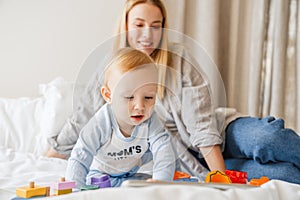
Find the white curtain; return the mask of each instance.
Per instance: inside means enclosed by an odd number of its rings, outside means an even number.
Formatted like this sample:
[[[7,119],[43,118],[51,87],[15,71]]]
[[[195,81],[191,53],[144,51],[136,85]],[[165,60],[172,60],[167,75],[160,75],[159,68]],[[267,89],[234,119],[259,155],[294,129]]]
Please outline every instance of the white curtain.
[[[299,58],[300,44],[299,40],[300,36],[300,4],[298,0],[165,0],[169,14],[170,28],[180,31],[193,38],[203,46],[214,61],[218,67],[225,85],[227,97],[227,106],[236,108],[239,112],[253,116],[262,117],[269,115],[285,119],[287,127],[295,129],[300,133],[300,63]]]
[[[261,87],[262,95],[260,99],[261,101],[259,110],[261,115],[267,115],[269,114],[286,118],[287,126],[292,127],[297,123],[297,103],[297,66],[296,62],[297,40],[297,21],[298,4],[299,4],[298,0],[283,1],[277,0],[272,0],[269,5],[268,14],[269,17],[268,22],[269,27],[267,31],[264,48],[264,56],[262,68],[262,74],[263,72]]]

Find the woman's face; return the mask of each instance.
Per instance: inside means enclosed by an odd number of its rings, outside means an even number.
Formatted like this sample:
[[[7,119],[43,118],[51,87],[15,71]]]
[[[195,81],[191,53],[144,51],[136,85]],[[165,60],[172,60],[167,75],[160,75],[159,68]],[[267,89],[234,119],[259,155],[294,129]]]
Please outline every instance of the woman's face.
[[[159,46],[161,40],[162,34],[163,18],[162,14],[160,10],[157,6],[150,4],[146,3],[142,3],[135,6],[129,11],[127,21],[127,32],[128,30],[127,39],[130,47],[138,49],[149,55]]]

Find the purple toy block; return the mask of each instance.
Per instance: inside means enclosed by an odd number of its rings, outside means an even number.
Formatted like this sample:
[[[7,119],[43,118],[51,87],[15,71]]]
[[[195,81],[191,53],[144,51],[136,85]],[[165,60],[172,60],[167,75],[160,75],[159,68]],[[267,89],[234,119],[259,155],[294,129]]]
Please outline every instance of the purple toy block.
[[[111,185],[110,180],[108,175],[103,175],[99,177],[92,177],[91,180],[91,185],[96,185],[100,187],[98,188],[102,188],[111,187]]]

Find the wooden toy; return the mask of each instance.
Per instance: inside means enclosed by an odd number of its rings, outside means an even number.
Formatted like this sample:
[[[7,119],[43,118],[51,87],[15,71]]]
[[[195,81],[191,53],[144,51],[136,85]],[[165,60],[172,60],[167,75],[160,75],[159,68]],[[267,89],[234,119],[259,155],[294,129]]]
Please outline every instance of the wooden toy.
[[[211,182],[216,183],[232,183],[229,177],[230,176],[228,176],[224,173],[220,171],[216,170],[209,172],[206,177],[205,182],[207,183]]]
[[[99,186],[97,185],[86,185],[84,186],[83,186],[79,189],[82,191],[90,190],[94,190],[99,189]]]
[[[173,181],[178,182],[199,182],[199,179],[195,177],[191,177],[191,175],[185,172],[179,171],[175,171],[173,179]]]
[[[174,180],[185,178],[190,178],[191,176],[187,173],[179,171],[175,171],[173,179]]]
[[[27,186],[19,188],[16,189],[16,195],[17,197],[28,198],[42,196],[49,196],[50,194],[50,187],[45,187],[35,186],[35,183],[30,181],[29,186]]]
[[[230,179],[232,183],[247,184],[247,181],[248,177],[247,172],[238,171],[230,170],[226,170],[225,173],[228,177],[229,176]]]
[[[104,188],[111,187],[111,185],[110,180],[108,175],[103,175],[99,177],[92,177],[91,180],[91,185],[95,185],[100,187],[98,188]]]
[[[55,183],[52,184],[51,187],[53,189],[54,195],[60,195],[65,194],[72,193],[72,189],[75,188],[76,183],[74,182],[76,181],[66,181],[64,177],[62,177],[59,182]]]
[[[250,185],[259,186],[260,186],[265,183],[269,181],[269,178],[265,176],[263,176],[259,179],[251,179],[250,181]]]

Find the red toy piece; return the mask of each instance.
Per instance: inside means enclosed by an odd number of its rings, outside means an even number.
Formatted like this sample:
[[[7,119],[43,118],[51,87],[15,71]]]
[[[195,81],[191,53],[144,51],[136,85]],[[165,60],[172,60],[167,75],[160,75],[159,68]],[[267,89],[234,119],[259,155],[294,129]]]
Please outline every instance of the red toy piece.
[[[247,184],[247,178],[248,180],[247,172],[238,171],[230,170],[226,170],[225,173],[228,177],[229,176],[230,179],[232,183]]]

